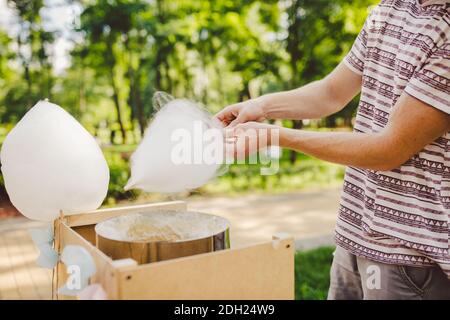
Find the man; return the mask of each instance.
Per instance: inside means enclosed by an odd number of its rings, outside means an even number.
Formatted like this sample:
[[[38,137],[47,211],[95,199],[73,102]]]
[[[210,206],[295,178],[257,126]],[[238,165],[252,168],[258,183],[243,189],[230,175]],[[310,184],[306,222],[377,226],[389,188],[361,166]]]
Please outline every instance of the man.
[[[233,129],[238,138],[251,129],[260,131],[279,130],[281,146],[309,154],[318,158],[347,166],[335,236],[337,246],[332,267],[329,299],[450,299],[450,256],[449,252],[450,214],[450,1],[384,0],[372,10],[350,52],[334,71],[325,78],[295,90],[267,95],[225,108],[216,117]],[[324,117],[340,110],[361,91],[361,96],[353,133],[312,132],[282,128],[256,122],[265,119],[308,119]]]

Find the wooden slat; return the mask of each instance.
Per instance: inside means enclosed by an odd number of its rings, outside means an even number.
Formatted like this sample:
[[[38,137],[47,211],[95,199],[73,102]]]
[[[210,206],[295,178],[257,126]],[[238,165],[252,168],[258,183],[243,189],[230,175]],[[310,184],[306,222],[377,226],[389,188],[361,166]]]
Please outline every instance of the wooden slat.
[[[60,227],[59,231],[60,235],[60,247],[61,253],[66,245],[78,245],[84,247],[91,255],[96,265],[96,274],[91,279],[91,283],[100,283],[108,294],[108,299],[117,299],[117,278],[115,269],[112,264],[112,260],[100,251],[92,244],[64,223],[60,223]],[[58,267],[58,287],[63,286],[67,278],[63,264],[59,262]],[[57,299],[70,299],[73,297],[58,295]]]
[[[235,249],[227,250],[133,267],[119,269],[119,277],[120,281],[119,294],[119,299],[294,299],[294,241],[292,237],[258,245]]]
[[[110,208],[103,209],[97,210],[91,212],[76,214],[65,215],[64,217],[67,225],[72,227],[76,226],[80,226],[96,224],[101,221],[111,218],[127,214],[142,212],[148,212],[160,210],[186,210],[187,208],[186,202],[180,201],[172,201],[168,202],[163,202],[140,205],[129,206]]]
[[[85,239],[95,246],[96,244],[96,240],[95,225],[86,225],[84,226],[72,227],[74,231],[75,231],[79,234]]]
[[[53,270],[52,279],[52,300],[56,300],[57,299],[57,295],[56,291],[59,286],[59,282],[63,280],[61,279],[60,278],[61,269],[60,267],[60,263],[58,262],[54,268]],[[59,253],[57,254],[61,254],[60,243],[61,245],[61,234],[60,230],[61,218],[59,219],[55,219],[53,222],[54,244],[54,249]]]

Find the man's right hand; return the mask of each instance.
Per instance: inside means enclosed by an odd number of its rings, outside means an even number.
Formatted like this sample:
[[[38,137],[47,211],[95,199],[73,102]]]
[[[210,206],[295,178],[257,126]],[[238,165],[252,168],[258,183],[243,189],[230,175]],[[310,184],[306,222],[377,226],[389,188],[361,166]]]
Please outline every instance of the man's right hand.
[[[226,127],[233,127],[239,124],[251,121],[256,121],[260,122],[266,119],[266,115],[263,107],[263,103],[261,97],[260,98],[252,99],[239,103],[227,106],[222,110],[216,114],[216,118]]]

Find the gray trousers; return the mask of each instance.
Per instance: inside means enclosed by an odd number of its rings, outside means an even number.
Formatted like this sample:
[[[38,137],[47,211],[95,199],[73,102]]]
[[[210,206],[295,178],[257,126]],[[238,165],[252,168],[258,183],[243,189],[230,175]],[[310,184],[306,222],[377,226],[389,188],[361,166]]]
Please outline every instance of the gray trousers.
[[[450,300],[450,281],[439,267],[416,267],[378,263],[364,258],[358,257],[348,252],[344,248],[337,247],[335,252],[331,270],[330,288],[328,294],[328,300],[358,300],[362,299],[369,300],[425,300],[430,299],[443,300],[441,299]]]

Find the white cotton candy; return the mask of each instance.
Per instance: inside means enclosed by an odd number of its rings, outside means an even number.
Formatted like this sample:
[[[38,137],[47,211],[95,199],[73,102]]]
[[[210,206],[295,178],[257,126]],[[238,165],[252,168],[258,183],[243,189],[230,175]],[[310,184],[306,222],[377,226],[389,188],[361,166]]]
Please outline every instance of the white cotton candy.
[[[221,124],[197,105],[187,100],[178,99],[174,100],[166,99],[163,106],[155,116],[142,141],[131,158],[131,177],[124,189],[138,188],[150,192],[173,193],[197,188],[203,185],[216,175],[223,162],[223,136]]]
[[[43,221],[50,221],[58,217],[60,209],[66,214],[93,210],[99,207],[106,196],[109,180],[109,169],[102,153],[95,139],[68,113],[57,105],[44,101],[40,101],[22,118],[6,137],[0,153],[1,167],[7,192],[13,205],[24,215],[31,219]]]
[[[83,289],[87,287],[89,283],[89,278],[95,274],[97,270],[95,262],[89,252],[83,247],[79,245],[66,245],[62,251],[60,259],[62,263],[64,263],[69,273],[75,274],[79,277],[75,279],[69,277],[64,285],[58,289],[58,293],[64,295],[74,296],[80,293]]]

